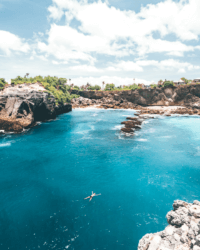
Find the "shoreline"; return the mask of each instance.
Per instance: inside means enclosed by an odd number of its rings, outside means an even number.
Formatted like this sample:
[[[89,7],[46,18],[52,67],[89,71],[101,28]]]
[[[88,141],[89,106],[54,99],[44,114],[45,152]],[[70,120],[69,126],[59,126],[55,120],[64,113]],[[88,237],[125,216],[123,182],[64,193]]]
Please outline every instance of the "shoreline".
[[[186,117],[190,116],[195,117],[199,117],[200,115],[198,114],[193,114],[187,113],[188,108],[181,106],[151,106],[136,108],[105,108],[100,105],[86,105],[88,106],[73,107],[72,105],[72,111],[75,110],[87,111],[88,110],[117,110],[130,111],[134,112],[133,117],[127,117],[125,121],[118,125],[123,127],[121,127],[121,132],[127,136],[134,135],[134,131],[137,130],[142,129],[142,124],[145,120],[158,118],[162,116],[181,117]],[[23,133],[28,131],[32,128],[36,127],[42,123],[54,120],[56,120],[58,116],[57,116],[53,119],[49,119],[45,121],[37,121],[33,123],[29,126],[28,127],[24,127],[21,131],[6,131],[2,129],[0,131],[0,136],[5,135],[14,134],[18,134]],[[184,111],[185,108],[185,112],[177,113],[175,112],[179,110],[180,110]],[[146,113],[146,111],[150,112],[151,113]],[[60,113],[62,114],[66,113],[64,112],[65,113]],[[1,121],[1,116],[0,119]],[[132,121],[135,120],[134,122]]]

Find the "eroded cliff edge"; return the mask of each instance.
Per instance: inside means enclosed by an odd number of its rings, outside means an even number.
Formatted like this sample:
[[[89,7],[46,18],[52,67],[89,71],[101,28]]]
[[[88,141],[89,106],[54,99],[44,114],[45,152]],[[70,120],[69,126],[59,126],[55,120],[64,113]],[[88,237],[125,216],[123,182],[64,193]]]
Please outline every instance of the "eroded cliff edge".
[[[97,103],[101,103],[102,100],[105,103],[112,104],[116,102],[121,102],[119,101],[128,102],[137,105],[146,106],[150,105],[161,106],[173,106],[180,105],[189,106],[197,108],[200,108],[200,87],[199,83],[194,85],[186,85],[175,87],[160,88],[148,89],[141,89],[126,91],[82,91],[72,90],[71,94],[76,94],[82,97],[94,100],[93,104]]]
[[[14,86],[13,88],[12,86],[6,88],[0,92],[0,129],[1,133],[6,132],[21,132],[25,129],[29,128],[35,125],[39,121],[45,121],[51,119],[55,119],[58,114],[64,113],[68,112],[72,110],[71,104],[65,104],[56,106],[54,96],[49,94],[44,88],[44,87],[37,83],[28,85],[26,84]]]
[[[194,201],[193,204],[178,200],[175,200],[173,206],[173,210],[169,212],[166,217],[169,224],[165,229],[166,230],[153,234],[147,234],[139,241],[138,250],[192,250],[190,249],[196,250],[200,250],[200,201]]]

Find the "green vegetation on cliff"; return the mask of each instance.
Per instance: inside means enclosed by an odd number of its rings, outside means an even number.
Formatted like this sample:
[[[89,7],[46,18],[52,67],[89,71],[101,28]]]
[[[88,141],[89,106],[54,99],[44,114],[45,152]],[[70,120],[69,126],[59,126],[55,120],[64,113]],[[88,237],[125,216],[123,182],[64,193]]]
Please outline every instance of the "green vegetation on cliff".
[[[174,86],[174,85],[173,81],[165,81],[164,83],[164,87],[170,87]]]
[[[100,90],[102,88],[98,85],[94,85],[96,86],[90,86],[86,89],[91,90]]]
[[[119,90],[117,91],[124,90],[132,90],[141,89],[141,87],[136,84],[134,84],[127,86],[123,86],[115,87],[115,85],[113,84],[106,84],[106,86],[104,90],[106,91],[110,91]]]
[[[4,78],[0,78],[0,90],[4,89],[4,88],[7,83]]]
[[[38,82],[42,84],[47,91],[54,96],[56,100],[56,104],[62,104],[67,103],[71,101],[71,99],[79,97],[80,96],[74,95],[70,95],[69,91],[71,86],[67,85],[67,79],[65,78],[59,78],[54,76],[54,77],[49,76],[43,77],[39,75],[40,76],[33,77],[27,78],[29,77],[23,77],[25,78],[18,76],[17,78],[13,79],[11,79],[11,83],[15,85],[19,84],[30,83],[34,83]]]

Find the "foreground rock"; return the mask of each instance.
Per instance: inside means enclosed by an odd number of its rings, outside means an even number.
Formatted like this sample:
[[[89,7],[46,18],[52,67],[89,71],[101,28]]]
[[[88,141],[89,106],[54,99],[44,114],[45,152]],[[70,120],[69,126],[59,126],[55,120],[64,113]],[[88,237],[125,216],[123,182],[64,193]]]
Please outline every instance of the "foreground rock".
[[[54,119],[59,114],[71,111],[72,109],[71,104],[67,104],[58,106],[55,105],[55,97],[46,92],[42,85],[36,84],[29,85],[25,84],[12,87],[11,86],[0,92],[0,131],[7,132],[21,132],[25,129],[29,128],[35,125],[39,121],[45,121],[50,119]]]
[[[169,212],[166,217],[169,224],[165,229],[166,230],[153,234],[147,234],[139,241],[138,250],[189,250],[191,249],[196,250],[200,250],[200,201],[194,201],[193,204],[178,200],[173,203],[173,210]]]

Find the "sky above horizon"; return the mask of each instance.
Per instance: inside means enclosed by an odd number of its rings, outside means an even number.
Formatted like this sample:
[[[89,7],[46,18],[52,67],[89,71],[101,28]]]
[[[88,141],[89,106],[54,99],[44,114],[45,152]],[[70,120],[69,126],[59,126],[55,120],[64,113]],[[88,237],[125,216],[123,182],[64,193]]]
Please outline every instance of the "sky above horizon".
[[[88,83],[101,85],[102,81],[118,85],[129,84],[135,82],[148,84],[152,82],[156,82],[161,79],[178,80],[183,76],[189,79],[200,78],[200,0],[101,0],[97,1],[92,0],[0,0],[0,78],[12,79],[18,75],[24,76],[27,72],[32,76],[40,75],[45,76],[47,75],[70,78],[74,84],[79,85]]]

